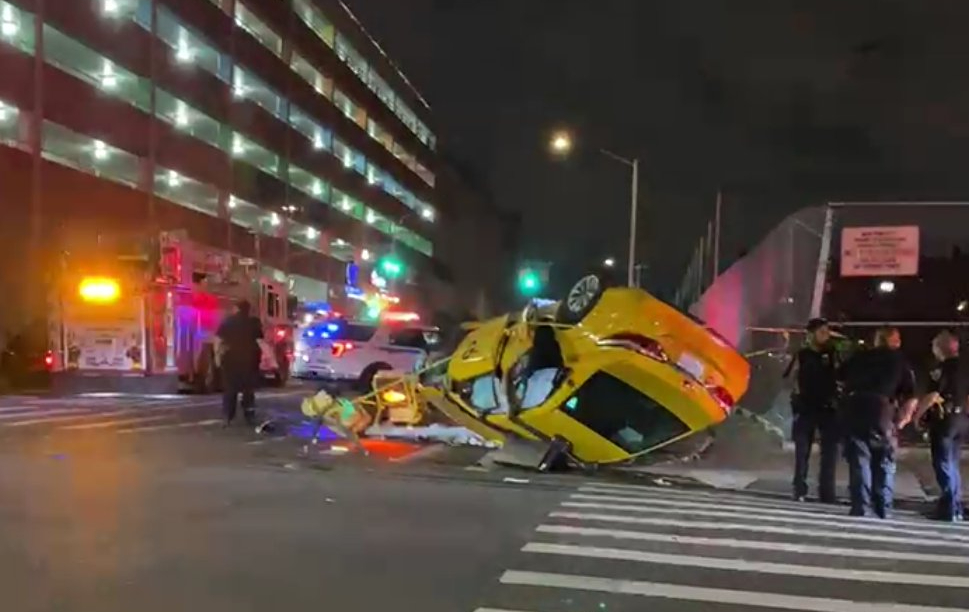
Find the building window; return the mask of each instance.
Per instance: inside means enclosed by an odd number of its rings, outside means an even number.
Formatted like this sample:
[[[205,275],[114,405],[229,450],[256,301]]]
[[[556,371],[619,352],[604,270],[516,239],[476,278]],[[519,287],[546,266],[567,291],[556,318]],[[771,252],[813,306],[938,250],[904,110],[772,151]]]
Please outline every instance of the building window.
[[[371,137],[382,145],[389,151],[393,150],[394,141],[391,134],[372,119],[368,119],[367,128],[368,133]]]
[[[156,93],[156,112],[158,117],[169,123],[179,130],[222,150],[228,150],[229,140],[225,127],[214,119],[192,107],[163,90],[159,89]]]
[[[370,71],[369,80],[368,84],[371,89],[377,96],[392,112],[395,107],[396,97],[391,87],[374,71]]]
[[[363,57],[349,42],[345,37],[337,33],[335,50],[338,56],[365,84],[368,83],[369,65]]]
[[[135,156],[110,145],[103,141],[91,138],[49,121],[44,121],[42,128],[42,154],[44,158],[102,178],[134,187],[138,187],[141,179],[142,167],[139,159]]]
[[[101,14],[106,17],[115,18],[129,18],[139,10],[140,0],[97,0]]]
[[[0,101],[0,143],[10,146],[19,147],[25,144],[24,139],[24,133],[20,127],[21,113],[19,109],[1,100]]]
[[[308,83],[319,93],[328,99],[332,97],[333,93],[333,80],[326,77],[301,56],[293,52],[291,63],[291,67],[293,71],[304,79]]]
[[[294,0],[293,7],[300,19],[328,46],[334,48],[336,33],[332,24],[311,4],[311,0]]]
[[[232,62],[229,56],[220,52],[212,46],[202,37],[183,25],[178,20],[170,11],[161,6],[157,6],[157,34],[173,51],[176,61],[180,64],[199,67],[227,83],[231,82],[232,70]],[[151,31],[150,13],[146,16],[139,13],[137,20],[141,28]]]
[[[8,2],[0,1],[0,44],[7,44],[32,55],[35,47],[34,34],[34,18],[32,14],[22,10]]]
[[[359,126],[365,129],[367,128],[367,113],[363,108],[355,103],[339,89],[335,89],[333,97],[333,102],[344,115]]]
[[[328,151],[332,150],[332,132],[322,127],[306,114],[297,107],[293,106],[290,113],[290,124],[294,129],[302,134],[311,141],[314,149]]]
[[[123,100],[145,111],[150,109],[150,85],[148,81],[130,72],[55,29],[44,25],[44,55],[47,62],[93,85],[105,93]]]
[[[279,219],[278,215],[272,218],[271,213],[253,204],[233,195],[234,196],[230,196],[229,213],[231,221],[235,224],[253,231],[257,233],[265,233],[273,226],[273,221]]]
[[[330,202],[330,185],[325,181],[315,176],[311,173],[292,164],[289,168],[289,182],[292,186],[306,194],[321,202]]]
[[[280,177],[281,163],[280,156],[273,152],[244,137],[241,133],[236,132],[232,137],[231,150],[232,157],[245,162],[273,176]]]
[[[165,199],[210,216],[219,217],[219,191],[214,187],[182,175],[174,170],[159,168],[156,172],[154,183],[155,194]]]
[[[238,99],[247,99],[253,102],[283,121],[287,121],[286,101],[264,82],[250,72],[247,71],[236,65],[233,83],[233,94]]]
[[[265,23],[261,20],[239,0],[236,0],[235,7],[235,23],[254,37],[265,47],[277,56],[281,57],[283,46],[282,38]]]

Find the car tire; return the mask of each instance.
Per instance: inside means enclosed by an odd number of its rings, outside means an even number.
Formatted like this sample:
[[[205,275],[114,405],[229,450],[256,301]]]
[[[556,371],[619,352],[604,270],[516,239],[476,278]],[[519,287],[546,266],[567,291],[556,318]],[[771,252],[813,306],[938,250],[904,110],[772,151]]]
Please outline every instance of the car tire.
[[[393,369],[391,365],[383,362],[379,362],[368,365],[361,373],[357,382],[358,390],[365,393],[372,391],[373,381],[378,371],[384,371]]]
[[[605,291],[615,283],[605,274],[598,271],[593,271],[586,274],[573,285],[564,299],[560,302],[556,314],[557,322],[567,324],[578,324],[595,308]]]

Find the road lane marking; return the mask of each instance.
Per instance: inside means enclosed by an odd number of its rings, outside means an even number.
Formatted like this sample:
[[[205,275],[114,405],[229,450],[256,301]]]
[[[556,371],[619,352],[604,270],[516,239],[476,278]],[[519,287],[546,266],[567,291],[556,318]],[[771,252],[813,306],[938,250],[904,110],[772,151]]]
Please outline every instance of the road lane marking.
[[[82,424],[78,425],[73,425],[61,428],[62,431],[77,431],[99,429],[124,426],[125,425],[160,421],[170,418],[170,415],[159,415],[161,416],[145,417],[122,420],[116,420]]]
[[[711,538],[629,530],[617,530],[589,527],[580,527],[565,525],[543,524],[536,529],[537,533],[607,538],[681,545],[691,545],[811,555],[822,555],[828,557],[852,557],[868,559],[906,561],[924,563],[948,563],[969,566],[969,556],[963,556],[888,550],[846,548],[770,541],[744,540],[725,538]]]
[[[174,429],[179,429],[195,427],[205,427],[221,423],[223,419],[207,419],[209,420],[184,422],[180,423],[120,429],[117,434],[129,434],[142,433]]]
[[[739,531],[767,534],[792,536],[801,539],[813,537],[837,539],[864,540],[876,542],[922,546],[930,546],[936,548],[952,548],[969,549],[969,542],[953,542],[946,539],[942,541],[928,540],[924,537],[912,538],[899,537],[867,533],[857,533],[844,531],[845,526],[839,526],[843,531],[827,531],[769,525],[757,525],[738,523],[696,521],[660,518],[635,517],[637,516],[555,511],[548,515],[553,518],[571,519],[583,521],[591,521],[610,522],[692,529]]]
[[[11,421],[19,418],[28,417],[51,417],[69,414],[74,415],[95,414],[87,411],[76,409],[57,409],[53,410],[45,410],[29,413],[12,415],[10,414],[0,415],[0,422]],[[11,425],[1,425],[7,427]]]
[[[0,414],[7,413],[15,413],[36,411],[38,410],[36,406],[26,405],[13,405],[9,406],[4,406],[0,407]]]
[[[673,504],[669,507],[665,506],[639,505],[566,501],[561,504],[563,507],[627,512],[682,515],[686,509],[691,516],[742,520],[752,520],[788,524],[806,525],[837,528],[849,527],[860,530],[954,539],[960,541],[969,542],[969,532],[961,531],[962,526],[957,524],[955,530],[938,530],[932,523],[926,522],[920,523],[912,522],[897,524],[875,519],[865,519],[848,515],[820,517],[814,514],[812,519],[801,516],[778,516],[768,512],[753,509],[731,510],[716,510],[706,506],[692,506],[687,503]]]
[[[578,575],[509,570],[504,572],[500,579],[501,584],[554,588],[597,592],[716,604],[731,604],[744,608],[767,608],[813,612],[875,612],[880,610],[895,612],[962,612],[962,609],[883,602],[858,602],[846,600],[763,592],[712,588]]]
[[[89,412],[85,411],[81,413],[75,412],[67,415],[51,416],[44,418],[34,419],[3,424],[0,427],[5,428],[15,428],[39,425],[69,423],[77,421],[96,419],[100,419],[106,417],[127,415],[134,412],[130,410],[116,410],[118,411],[100,412]]]
[[[724,502],[737,503],[753,506],[782,509],[794,510],[816,514],[830,514],[839,507],[832,506],[789,501],[779,498],[764,497],[751,494],[714,492],[665,488],[639,487],[627,485],[604,485],[594,486],[583,486],[579,488],[579,493],[588,493],[619,494],[640,497],[644,499],[680,499],[685,498],[699,501],[706,500],[720,503]],[[898,510],[894,514],[901,516],[918,516],[918,512]]]
[[[969,588],[969,577],[947,575],[906,573],[874,570],[861,570],[745,560],[734,558],[721,558],[658,553],[635,550],[546,543],[528,543],[522,548],[522,552],[610,560],[630,561],[671,566],[755,573],[783,576],[790,576],[890,584],[899,584],[953,588]]]

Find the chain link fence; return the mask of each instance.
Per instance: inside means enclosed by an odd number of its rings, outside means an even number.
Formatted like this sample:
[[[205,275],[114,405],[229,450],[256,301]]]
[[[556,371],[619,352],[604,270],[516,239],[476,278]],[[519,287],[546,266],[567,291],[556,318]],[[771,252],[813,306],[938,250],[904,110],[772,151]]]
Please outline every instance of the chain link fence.
[[[790,423],[790,382],[782,377],[791,356],[803,343],[803,326],[813,316],[823,316],[834,322],[841,333],[859,342],[870,342],[876,327],[888,324],[900,328],[906,355],[922,381],[931,360],[930,339],[943,327],[969,331],[969,203],[926,203],[837,203],[800,210],[784,219],[752,250],[717,277],[690,306],[690,310],[735,344],[750,359],[752,370],[751,387],[741,403],[744,409],[789,435]],[[892,269],[893,256],[882,251],[861,266],[863,275],[842,274],[842,238],[846,228],[902,228],[917,228],[916,274],[898,275],[913,270]],[[857,263],[857,248],[847,263]]]

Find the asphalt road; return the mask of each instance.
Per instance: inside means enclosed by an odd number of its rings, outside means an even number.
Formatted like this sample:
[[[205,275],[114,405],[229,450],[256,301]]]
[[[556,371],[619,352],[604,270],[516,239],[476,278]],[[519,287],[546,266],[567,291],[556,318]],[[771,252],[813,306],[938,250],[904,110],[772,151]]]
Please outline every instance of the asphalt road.
[[[215,398],[100,397],[28,404],[26,398],[2,398],[0,410],[0,610],[34,612],[318,610],[456,612],[726,611],[777,609],[835,612],[933,612],[964,609],[969,589],[969,526],[936,524],[902,512],[891,522],[851,519],[843,508],[806,505],[741,493],[625,484],[576,476],[542,476],[441,465],[407,445],[373,443],[369,458],[349,453],[298,453],[303,441],[281,436],[260,438],[241,426],[228,430],[206,424],[219,414]],[[300,392],[262,398],[265,409],[292,409]]]

